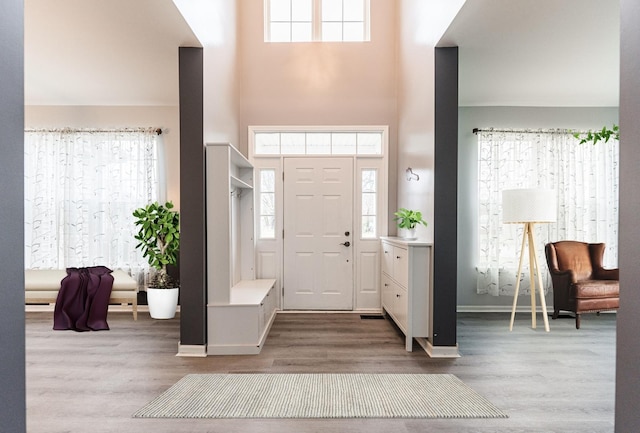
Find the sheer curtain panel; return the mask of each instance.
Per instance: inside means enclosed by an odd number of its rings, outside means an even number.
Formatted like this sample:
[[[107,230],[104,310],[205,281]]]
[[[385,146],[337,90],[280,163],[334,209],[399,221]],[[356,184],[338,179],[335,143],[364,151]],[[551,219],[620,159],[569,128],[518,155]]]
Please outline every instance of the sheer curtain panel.
[[[132,213],[134,209],[159,199],[158,158],[159,137],[155,129],[109,130],[26,130],[25,136],[25,267],[30,268],[63,268],[100,265],[127,270],[140,280],[149,265],[136,248],[134,220]]]
[[[544,245],[549,241],[568,240],[606,243],[605,266],[617,267],[618,233],[618,142],[614,140],[607,143],[589,144],[579,144],[570,130],[501,130],[489,129],[478,131],[479,164],[478,169],[478,222],[479,246],[477,272],[477,293],[482,294],[513,296],[521,244],[523,224],[502,224],[502,191],[506,189],[523,188],[553,188],[558,203],[556,223],[535,225],[535,237],[539,264],[547,291],[551,286],[544,256]],[[527,267],[521,276],[521,295],[530,295]]]

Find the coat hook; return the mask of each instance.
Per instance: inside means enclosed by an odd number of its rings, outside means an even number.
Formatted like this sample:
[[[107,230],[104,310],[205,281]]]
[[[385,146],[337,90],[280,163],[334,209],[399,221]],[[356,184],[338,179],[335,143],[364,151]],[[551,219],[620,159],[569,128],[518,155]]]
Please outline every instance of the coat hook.
[[[410,180],[414,179],[417,181],[419,181],[419,175],[413,172],[412,168],[410,167],[408,167],[405,172],[407,181],[412,181]]]

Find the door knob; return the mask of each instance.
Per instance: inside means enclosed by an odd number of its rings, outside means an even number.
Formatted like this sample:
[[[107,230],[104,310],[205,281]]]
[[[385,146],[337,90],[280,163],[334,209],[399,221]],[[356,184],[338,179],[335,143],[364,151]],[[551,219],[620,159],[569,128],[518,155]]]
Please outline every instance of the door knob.
[[[346,246],[344,247],[348,247],[350,246],[350,242],[348,241],[345,242],[340,244],[341,245]]]

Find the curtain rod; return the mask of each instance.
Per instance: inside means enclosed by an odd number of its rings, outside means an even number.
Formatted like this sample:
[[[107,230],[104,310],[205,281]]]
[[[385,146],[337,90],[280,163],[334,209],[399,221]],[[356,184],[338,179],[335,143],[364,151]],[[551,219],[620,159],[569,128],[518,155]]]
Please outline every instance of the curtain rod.
[[[162,128],[156,127],[136,127],[132,128],[110,128],[104,129],[100,128],[94,129],[66,128],[25,128],[24,132],[56,132],[69,133],[73,132],[96,133],[107,133],[114,132],[112,133],[129,132],[154,132],[158,135],[161,135],[163,132]]]
[[[572,134],[572,135],[576,133],[580,134],[584,134],[590,132],[583,130],[561,129],[517,129],[483,128],[473,128],[472,133],[476,134],[480,132],[514,133],[541,133]]]

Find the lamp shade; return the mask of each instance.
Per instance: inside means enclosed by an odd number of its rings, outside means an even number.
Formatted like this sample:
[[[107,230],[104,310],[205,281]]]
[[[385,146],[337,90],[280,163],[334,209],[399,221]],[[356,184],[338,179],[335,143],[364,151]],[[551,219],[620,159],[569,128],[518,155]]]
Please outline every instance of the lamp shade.
[[[555,222],[557,217],[556,200],[555,190],[550,189],[513,189],[509,190],[504,190],[502,197],[503,223],[547,222]]]

